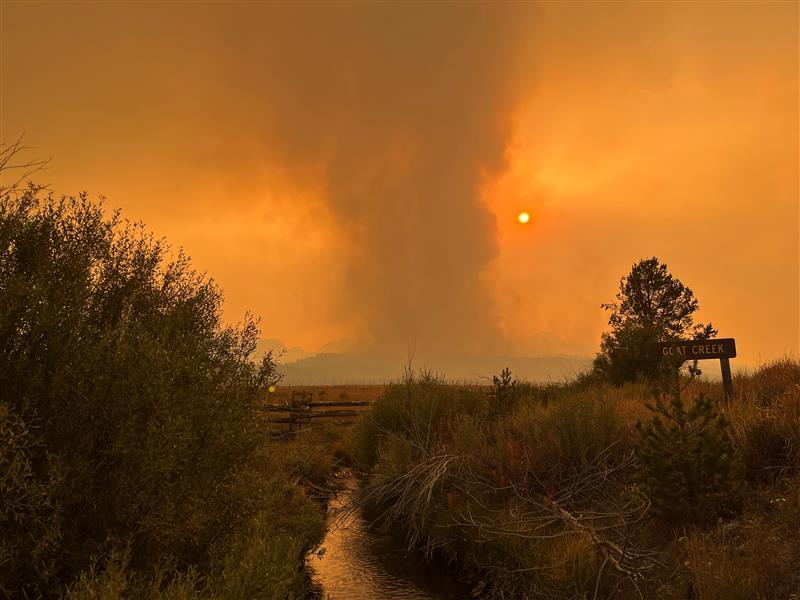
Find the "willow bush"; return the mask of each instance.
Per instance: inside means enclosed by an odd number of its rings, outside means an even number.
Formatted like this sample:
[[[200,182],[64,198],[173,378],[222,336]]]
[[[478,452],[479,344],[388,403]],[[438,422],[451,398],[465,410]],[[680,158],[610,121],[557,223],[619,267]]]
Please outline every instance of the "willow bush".
[[[235,548],[255,561],[243,537],[260,528],[256,523],[273,497],[275,507],[292,495],[276,480],[268,494],[261,494],[252,476],[254,452],[265,443],[264,424],[255,414],[260,391],[278,379],[271,354],[256,364],[251,358],[259,331],[255,320],[249,316],[236,328],[221,322],[222,292],[209,277],[193,270],[186,255],[172,251],[138,224],[127,222],[85,197],[56,199],[37,188],[0,190],[0,530],[0,591],[8,595],[51,596],[63,593],[73,581],[89,581],[98,564],[109,561],[133,574],[182,573],[183,582],[232,568],[219,554],[222,548]],[[322,532],[317,522],[309,527],[310,534],[278,528],[257,535],[290,536],[292,543],[266,544],[264,553],[289,552],[278,561],[296,571],[298,553]],[[278,584],[269,593],[287,595]]]

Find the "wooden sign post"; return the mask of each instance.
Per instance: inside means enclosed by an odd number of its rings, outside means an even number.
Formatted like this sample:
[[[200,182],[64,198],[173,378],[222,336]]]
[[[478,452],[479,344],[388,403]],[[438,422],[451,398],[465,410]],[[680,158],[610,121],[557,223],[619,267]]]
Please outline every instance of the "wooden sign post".
[[[669,359],[681,362],[689,360],[719,359],[725,396],[729,398],[733,396],[733,390],[730,359],[736,357],[736,350],[735,339],[731,338],[726,339],[661,342],[651,344],[652,351],[661,359]]]

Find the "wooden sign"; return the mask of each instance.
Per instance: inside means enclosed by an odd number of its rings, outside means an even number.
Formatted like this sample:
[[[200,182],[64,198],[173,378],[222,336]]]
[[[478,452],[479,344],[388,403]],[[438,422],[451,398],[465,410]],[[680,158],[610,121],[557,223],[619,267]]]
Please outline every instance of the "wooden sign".
[[[736,350],[735,339],[731,338],[724,339],[660,342],[651,345],[653,352],[660,358],[681,358],[685,360],[694,360],[730,358],[736,357]]]
[[[729,398],[733,396],[732,375],[730,365],[730,359],[736,357],[736,350],[735,339],[731,338],[723,339],[662,342],[650,344],[651,351],[661,359],[671,359],[683,361],[690,360],[719,359],[720,363],[723,386],[725,394]]]

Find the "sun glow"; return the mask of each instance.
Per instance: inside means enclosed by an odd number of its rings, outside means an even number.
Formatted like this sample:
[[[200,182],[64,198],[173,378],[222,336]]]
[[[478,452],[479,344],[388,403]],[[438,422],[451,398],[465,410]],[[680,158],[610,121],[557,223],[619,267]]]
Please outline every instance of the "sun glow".
[[[530,220],[530,214],[527,212],[522,212],[518,214],[517,220],[522,224],[527,224]]]

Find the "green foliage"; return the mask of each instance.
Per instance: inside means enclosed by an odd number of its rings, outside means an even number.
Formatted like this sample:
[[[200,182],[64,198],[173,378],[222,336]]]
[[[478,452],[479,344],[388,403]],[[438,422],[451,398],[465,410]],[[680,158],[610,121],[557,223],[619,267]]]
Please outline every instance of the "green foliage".
[[[309,547],[310,540],[320,540],[324,532],[324,523],[317,507],[294,486],[275,478],[265,478],[262,473],[252,475],[258,480],[251,491],[258,494],[262,511],[251,518],[245,527],[238,528],[215,544],[210,553],[211,563],[202,575],[193,567],[178,571],[167,557],[146,574],[131,567],[131,548],[126,545],[114,547],[102,559],[95,558],[70,586],[65,595],[70,600],[121,600],[125,598],[139,598],[165,600],[186,600],[204,597],[218,599],[259,598],[267,600],[279,600],[304,597],[307,585],[305,574],[297,568],[298,560]]]
[[[236,328],[221,323],[222,293],[209,278],[191,269],[188,259],[149,235],[141,224],[130,224],[82,196],[57,200],[32,187],[24,191],[4,189],[0,198],[0,523],[0,590],[9,595],[54,596],[76,581],[75,591],[95,584],[111,591],[156,577],[166,562],[173,574],[234,577],[219,552],[236,549],[240,568],[273,560],[282,574],[273,581],[264,573],[257,586],[246,576],[244,597],[276,597],[270,589],[286,589],[274,582],[296,570],[301,549],[315,543],[322,529],[319,511],[313,506],[305,532],[291,534],[292,542],[264,540],[264,536],[285,534],[257,525],[273,520],[268,510],[281,510],[295,487],[276,481],[267,490],[268,471],[254,471],[254,456],[267,440],[264,424],[257,411],[264,389],[278,378],[270,353],[259,364],[250,360],[258,334],[257,323],[249,316]]]
[[[518,388],[518,383],[511,375],[510,369],[504,368],[499,376],[492,376],[492,402],[490,409],[493,414],[506,414],[512,410],[518,399],[521,388]]]
[[[691,290],[669,273],[667,266],[654,257],[641,260],[632,266],[631,272],[621,279],[615,303],[600,305],[610,312],[609,323],[611,330],[602,335],[600,351],[594,362],[594,371],[617,385],[641,377],[652,380],[659,375],[660,362],[649,350],[649,343],[681,339],[687,336],[700,339],[712,338],[717,332],[712,325],[694,324],[693,314],[699,309],[699,303]],[[700,374],[695,365],[692,372]]]
[[[0,589],[9,590],[8,581],[33,581],[50,582],[56,575],[56,550],[61,540],[59,500],[57,491],[62,483],[59,479],[61,470],[55,458],[49,454],[37,457],[40,452],[41,440],[22,419],[7,403],[0,402],[0,532]],[[43,464],[35,464],[36,460],[43,460]]]
[[[740,504],[741,476],[737,455],[727,433],[727,423],[723,415],[717,413],[711,401],[701,394],[687,412],[679,395],[675,394],[668,406],[660,397],[651,408],[656,414],[648,425],[637,424],[641,437],[638,453],[641,464],[639,479],[643,489],[652,501],[654,513],[674,523],[695,522],[735,511]]]
[[[290,439],[282,440],[279,447],[280,453],[276,456],[272,456],[273,468],[281,470],[291,481],[299,481],[321,487],[325,487],[337,466],[351,464],[353,460],[351,454],[353,427],[333,424],[321,424],[317,426],[300,428]]]
[[[214,598],[258,598],[279,600],[305,597],[307,580],[305,573],[299,568],[302,557],[322,540],[325,530],[325,524],[318,507],[298,486],[288,484],[286,480],[278,477],[266,479],[262,470],[254,470],[251,475],[253,481],[246,489],[253,495],[252,501],[258,501],[260,510],[249,519],[245,527],[237,528],[234,534],[221,539],[212,552],[211,578],[205,582],[204,595]]]
[[[411,374],[402,382],[390,384],[356,428],[354,444],[355,457],[361,469],[369,469],[377,462],[382,441],[390,434],[395,434],[411,439],[422,449],[430,449],[456,414],[486,414],[488,406],[486,396],[475,389],[451,387],[428,372],[417,376]]]
[[[507,447],[509,440],[514,440],[525,453],[527,465],[534,471],[537,480],[543,483],[557,486],[560,480],[586,467],[603,452],[612,449],[612,455],[619,455],[626,450],[627,438],[617,404],[606,399],[595,392],[584,392],[562,397],[544,406],[535,403],[522,405],[507,419],[502,422],[497,435]]]
[[[504,368],[501,373],[500,377],[494,375],[492,379],[493,387],[493,393],[499,398],[506,398],[511,396],[516,389],[517,382],[511,375],[510,369]]]

